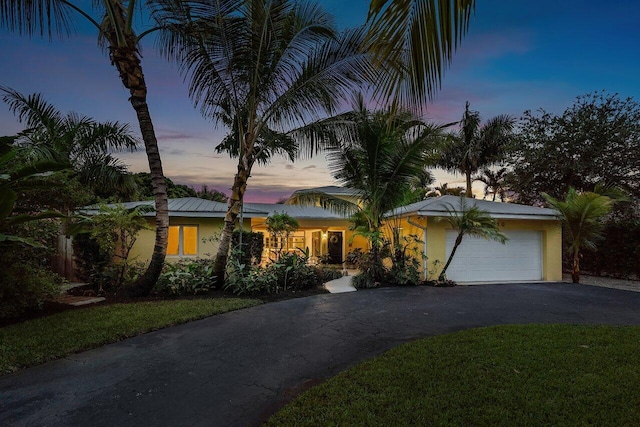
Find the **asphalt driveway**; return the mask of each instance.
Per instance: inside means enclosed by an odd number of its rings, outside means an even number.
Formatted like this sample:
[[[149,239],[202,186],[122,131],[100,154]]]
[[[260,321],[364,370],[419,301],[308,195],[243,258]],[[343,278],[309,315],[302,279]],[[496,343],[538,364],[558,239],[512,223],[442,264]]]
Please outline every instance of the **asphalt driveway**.
[[[235,426],[256,425],[290,396],[309,384],[334,375],[358,362],[372,357],[399,344],[419,338],[475,327],[500,324],[557,323],[640,325],[640,293],[571,284],[558,283],[467,286],[448,288],[388,288],[342,294],[331,294],[267,304],[157,331],[0,378],[0,425],[74,425]]]

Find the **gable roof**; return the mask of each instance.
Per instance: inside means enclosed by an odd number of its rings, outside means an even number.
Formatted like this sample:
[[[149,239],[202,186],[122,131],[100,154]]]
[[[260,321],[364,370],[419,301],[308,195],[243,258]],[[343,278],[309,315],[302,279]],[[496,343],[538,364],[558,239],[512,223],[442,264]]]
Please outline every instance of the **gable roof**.
[[[508,203],[496,202],[471,198],[464,198],[469,206],[476,206],[480,209],[489,213],[493,218],[500,219],[536,219],[543,220],[556,219],[557,213],[555,210],[531,206]],[[460,205],[460,197],[451,195],[445,195],[445,196],[430,198],[402,207],[398,208],[393,211],[388,213],[388,216],[406,216],[410,215],[431,216],[449,216],[448,209],[458,212]]]

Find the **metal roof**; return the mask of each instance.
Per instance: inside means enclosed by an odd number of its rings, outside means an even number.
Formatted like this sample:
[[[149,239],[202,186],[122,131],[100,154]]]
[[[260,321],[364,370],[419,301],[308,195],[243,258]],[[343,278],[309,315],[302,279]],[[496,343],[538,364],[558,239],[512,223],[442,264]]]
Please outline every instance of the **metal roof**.
[[[480,209],[487,212],[493,217],[499,219],[537,219],[542,220],[555,219],[558,213],[552,209],[509,203],[496,202],[471,198],[464,198],[469,206],[476,206]],[[386,215],[391,216],[397,215],[402,216],[412,215],[431,216],[445,216],[450,215],[446,208],[459,213],[460,201],[460,197],[451,195],[445,195],[445,196],[430,198],[402,207],[398,208]]]
[[[169,216],[193,217],[210,218],[223,218],[227,211],[227,204],[193,197],[177,198],[168,200]],[[146,205],[154,207],[154,200],[148,200],[146,201],[127,202],[119,204],[123,206],[127,209],[131,209],[140,206]],[[261,211],[245,206],[244,211],[244,216],[248,218],[257,217],[263,217],[267,215],[267,211]],[[99,210],[99,205],[92,205],[81,210],[81,212],[88,214],[96,214]],[[143,213],[143,216],[155,216],[155,211]],[[107,206],[112,207],[116,206],[116,204],[108,204]]]
[[[245,215],[248,208],[260,211],[265,212],[270,216],[275,213],[280,213],[284,212],[297,219],[314,219],[337,220],[349,219],[347,217],[340,215],[330,210],[315,206],[314,206],[279,204],[245,203]]]
[[[275,213],[285,212],[291,216],[298,219],[325,219],[330,220],[343,219],[347,218],[324,208],[313,206],[255,203],[244,203],[243,210],[243,216],[246,218],[255,218],[266,217]],[[223,218],[227,211],[227,204],[193,197],[168,199],[169,211],[169,216],[178,217]],[[154,200],[148,200],[146,201],[127,202],[119,204],[128,209],[146,205],[154,208]],[[81,209],[81,212],[87,214],[94,214],[98,213],[100,205],[93,205]],[[155,211],[143,213],[143,216],[147,216],[151,217],[155,215]],[[115,207],[117,204],[108,204],[109,207]]]

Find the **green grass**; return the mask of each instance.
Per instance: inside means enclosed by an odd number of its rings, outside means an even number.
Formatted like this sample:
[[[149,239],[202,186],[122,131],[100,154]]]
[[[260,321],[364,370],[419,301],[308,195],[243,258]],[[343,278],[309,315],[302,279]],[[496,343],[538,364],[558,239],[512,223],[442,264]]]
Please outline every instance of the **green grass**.
[[[260,304],[259,300],[231,298],[217,298],[133,303],[129,304],[116,304],[63,312],[13,325],[0,328],[0,375],[77,352],[93,348],[151,331],[205,317]]]
[[[441,425],[474,426],[606,425],[615,426],[637,425],[640,418],[640,327],[573,326],[569,325],[525,325],[482,328],[421,340],[395,348],[381,356],[357,366],[304,393],[270,419],[268,426],[335,426],[339,425],[396,426],[413,425],[418,426]]]

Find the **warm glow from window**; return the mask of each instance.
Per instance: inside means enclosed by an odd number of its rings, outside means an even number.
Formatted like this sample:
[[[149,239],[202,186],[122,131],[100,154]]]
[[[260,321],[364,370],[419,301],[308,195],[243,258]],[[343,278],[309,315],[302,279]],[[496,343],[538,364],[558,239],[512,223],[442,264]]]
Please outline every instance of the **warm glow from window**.
[[[167,255],[179,255],[179,232],[180,226],[170,226],[168,236]]]
[[[196,226],[183,226],[183,255],[197,255],[198,251],[198,230]]]
[[[170,226],[169,230],[167,251],[167,255],[198,255],[198,227],[193,225],[181,225],[179,226]]]

